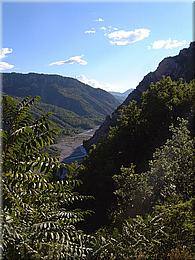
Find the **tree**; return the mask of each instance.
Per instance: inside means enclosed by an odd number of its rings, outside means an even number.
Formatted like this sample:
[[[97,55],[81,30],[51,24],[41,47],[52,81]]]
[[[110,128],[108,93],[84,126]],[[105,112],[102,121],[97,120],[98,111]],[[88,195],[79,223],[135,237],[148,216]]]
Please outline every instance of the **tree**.
[[[171,198],[174,200],[174,197],[178,197],[183,200],[187,200],[193,197],[194,193],[194,184],[195,179],[193,165],[194,165],[193,148],[193,140],[190,132],[188,128],[188,122],[183,119],[178,119],[179,126],[175,128],[172,124],[169,129],[172,134],[171,138],[167,140],[165,144],[155,151],[153,158],[149,163],[150,169],[147,173],[149,180],[153,189],[153,193],[156,201],[164,202]]]
[[[2,130],[3,143],[2,158],[3,156],[2,172],[3,209],[2,213],[3,227],[3,253],[4,259],[82,259],[86,258],[90,251],[89,243],[90,237],[76,228],[77,223],[83,220],[88,211],[82,211],[74,206],[75,202],[87,199],[87,197],[80,195],[74,191],[76,186],[80,185],[80,181],[73,178],[74,167],[68,167],[60,162],[55,158],[50,158],[47,153],[44,153],[44,148],[52,143],[56,132],[50,127],[47,114],[34,121],[30,114],[30,109],[37,99],[29,97],[19,102],[8,96],[3,96],[3,132]],[[55,178],[57,172],[65,166],[69,173],[64,181],[60,181]]]
[[[141,215],[151,210],[151,197],[153,194],[151,185],[148,178],[147,174],[143,173],[135,173],[135,165],[132,164],[129,168],[122,167],[120,175],[113,175],[113,179],[116,184],[116,191],[114,192],[117,197],[117,208],[113,214],[114,220],[117,226],[124,221],[127,217],[132,216]]]
[[[149,163],[150,167],[148,171],[140,174],[136,173],[133,165],[129,168],[122,168],[121,174],[113,177],[116,184],[116,189],[115,193],[118,198],[118,210],[113,214],[114,218],[111,228],[100,230],[96,235],[96,241],[94,245],[94,259],[107,259],[112,256],[110,259],[181,259],[193,259],[193,231],[194,227],[193,220],[194,196],[194,174],[193,139],[190,132],[187,127],[189,123],[183,119],[178,119],[178,126],[170,126],[171,137],[159,148],[154,152],[153,158]],[[149,211],[147,207],[149,204]],[[175,258],[177,256],[182,258]]]
[[[171,134],[169,130],[169,126],[176,123],[178,117],[184,118],[188,120],[192,118],[192,91],[194,87],[195,81],[187,83],[182,80],[175,81],[168,77],[162,79],[154,84],[151,84],[147,91],[143,93],[140,102],[130,101],[128,105],[120,107],[115,118],[116,123],[111,127],[107,139],[102,139],[89,153],[88,158],[84,161],[83,180],[86,194],[93,194],[95,200],[92,206],[95,212],[92,217],[90,226],[96,229],[102,226],[110,223],[109,216],[110,211],[112,211],[116,204],[116,198],[114,194],[115,186],[112,177],[115,175],[122,175],[121,167],[130,168],[131,164],[135,165],[135,173],[146,172],[149,168],[149,161],[151,160],[156,148],[164,144]]]

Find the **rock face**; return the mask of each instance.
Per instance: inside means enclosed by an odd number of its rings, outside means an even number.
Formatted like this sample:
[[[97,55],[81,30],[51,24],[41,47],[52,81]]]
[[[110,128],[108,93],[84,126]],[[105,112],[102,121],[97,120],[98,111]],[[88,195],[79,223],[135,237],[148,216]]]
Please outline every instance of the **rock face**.
[[[123,105],[127,105],[131,100],[135,100],[139,102],[140,99],[143,92],[147,90],[151,83],[154,83],[160,80],[164,76],[170,76],[174,80],[178,80],[176,79],[183,78],[187,82],[195,78],[195,42],[192,42],[189,48],[185,48],[180,51],[178,55],[172,57],[168,57],[162,60],[159,64],[156,70],[147,74],[139,84],[135,90],[131,92],[123,103],[113,112],[111,116],[107,116],[106,120],[103,123],[100,127],[95,133],[93,137],[86,142],[85,141],[85,146],[88,150],[92,144],[97,143],[100,139],[105,138],[108,133],[110,127],[115,125],[119,108]]]

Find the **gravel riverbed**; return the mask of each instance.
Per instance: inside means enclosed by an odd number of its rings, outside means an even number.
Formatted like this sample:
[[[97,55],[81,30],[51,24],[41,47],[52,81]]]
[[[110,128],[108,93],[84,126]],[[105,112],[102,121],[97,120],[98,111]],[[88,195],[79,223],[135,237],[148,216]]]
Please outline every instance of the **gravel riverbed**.
[[[81,133],[77,134],[73,136],[70,136],[64,137],[61,139],[60,139],[58,143],[51,145],[56,148],[60,151],[60,155],[59,160],[62,161],[66,158],[70,156],[71,156],[78,147],[82,145],[83,141],[88,139],[93,136],[94,132],[96,131],[98,127],[95,127],[97,128],[87,130]]]

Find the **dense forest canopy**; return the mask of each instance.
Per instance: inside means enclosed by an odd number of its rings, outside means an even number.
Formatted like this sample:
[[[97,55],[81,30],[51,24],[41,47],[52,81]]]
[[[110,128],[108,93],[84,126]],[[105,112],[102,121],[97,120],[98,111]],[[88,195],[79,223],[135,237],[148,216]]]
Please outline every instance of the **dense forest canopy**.
[[[56,130],[49,120],[49,114],[45,114],[40,117],[35,117],[31,112],[38,99],[29,97],[20,101],[8,96],[2,96],[3,113],[2,122],[3,129],[1,133],[3,144],[2,156],[3,160],[2,169],[3,209],[2,213],[3,227],[2,251],[4,259],[157,259],[193,259],[193,219],[194,197],[194,167],[192,127],[193,90],[195,81],[187,83],[181,79],[177,81],[165,77],[149,87],[142,95],[141,102],[132,101],[126,106],[121,107],[120,114],[115,127],[111,127],[108,138],[100,142],[90,150],[88,155],[81,165],[67,165],[59,163],[58,159],[49,155],[46,148],[55,140]],[[68,171],[64,180],[58,180],[58,172],[64,168]]]
[[[141,103],[131,101],[128,105],[121,108],[116,126],[111,128],[107,139],[104,139],[91,149],[88,156],[84,162],[83,177],[85,184],[85,191],[95,196],[94,207],[96,212],[92,217],[92,226],[98,227],[109,223],[108,217],[108,213],[116,203],[114,194],[115,186],[112,177],[116,174],[120,174],[122,166],[129,167],[133,162],[137,172],[148,171],[149,163],[156,148],[160,147],[170,137],[169,126],[177,123],[177,117],[185,118],[192,123],[192,91],[194,87],[194,81],[186,84],[183,80],[173,81],[169,76],[154,84],[151,84],[149,89],[143,93]]]

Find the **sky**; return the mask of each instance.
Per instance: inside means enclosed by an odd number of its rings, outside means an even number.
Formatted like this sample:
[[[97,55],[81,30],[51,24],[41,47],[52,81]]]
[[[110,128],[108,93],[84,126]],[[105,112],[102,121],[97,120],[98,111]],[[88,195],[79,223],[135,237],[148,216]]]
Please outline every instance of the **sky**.
[[[17,72],[26,73],[33,72],[51,74],[58,74],[64,76],[77,78],[81,81],[94,87],[99,87],[109,91],[116,91],[123,92],[131,88],[135,88],[147,73],[155,70],[161,60],[166,57],[177,55],[182,48],[187,47],[192,40],[192,2],[164,2],[160,3],[150,2],[106,3],[75,2],[70,3],[66,2],[59,3],[55,2],[46,3],[32,2],[10,3],[6,2],[2,4],[2,44],[0,54],[0,72]]]

